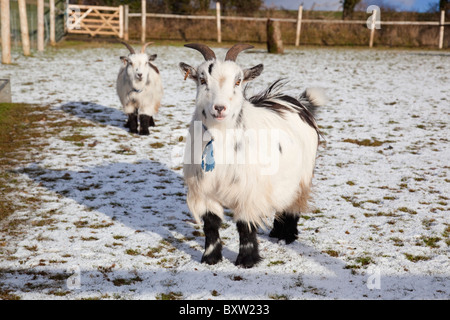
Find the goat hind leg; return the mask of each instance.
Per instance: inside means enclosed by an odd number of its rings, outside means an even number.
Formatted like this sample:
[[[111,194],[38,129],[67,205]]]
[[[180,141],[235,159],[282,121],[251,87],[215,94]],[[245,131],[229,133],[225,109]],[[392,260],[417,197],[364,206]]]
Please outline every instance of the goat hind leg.
[[[279,240],[283,240],[288,244],[292,243],[297,239],[298,235],[297,223],[298,223],[300,215],[291,213],[284,212],[277,215],[274,220],[274,226],[272,230],[269,235],[271,237],[278,238]]]
[[[154,117],[150,116],[150,118],[149,122],[150,120],[149,125],[151,127],[155,127],[155,123],[153,118]]]

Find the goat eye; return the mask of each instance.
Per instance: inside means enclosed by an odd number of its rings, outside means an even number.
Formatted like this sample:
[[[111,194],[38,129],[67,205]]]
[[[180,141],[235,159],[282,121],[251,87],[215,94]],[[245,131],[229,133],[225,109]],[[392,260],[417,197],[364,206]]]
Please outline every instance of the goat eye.
[[[241,80],[239,79],[235,84],[235,86],[239,86],[241,84]]]

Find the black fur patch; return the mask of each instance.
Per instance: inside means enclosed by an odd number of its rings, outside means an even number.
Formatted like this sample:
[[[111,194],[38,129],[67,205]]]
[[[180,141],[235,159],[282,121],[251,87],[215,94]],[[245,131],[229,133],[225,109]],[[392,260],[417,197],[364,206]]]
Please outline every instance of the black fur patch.
[[[208,68],[208,71],[210,75],[212,74],[212,70],[214,63],[211,63]]]
[[[294,214],[286,213],[284,212],[276,217],[274,221],[274,225],[272,230],[269,235],[271,237],[278,238],[278,240],[285,240],[286,244],[289,244],[293,242],[297,239],[298,233],[297,224],[299,220],[299,214]]]
[[[211,212],[207,212],[203,217],[204,224],[205,242],[205,252],[202,257],[201,261],[210,265],[218,263],[222,258],[222,246],[219,234],[219,229],[221,224],[221,220],[218,216]]]
[[[242,127],[244,129],[245,125],[244,127],[243,118],[243,110],[242,108],[237,116],[236,122],[235,124],[235,128],[238,128]]]
[[[286,112],[296,112],[304,122],[316,130],[319,137],[321,135],[313,114],[301,101],[293,97],[281,93],[281,89],[285,84],[281,78],[270,85],[267,89],[247,100],[257,107],[269,109],[277,114],[282,118]]]
[[[149,135],[150,118],[151,120],[152,118],[153,117],[146,115],[139,115],[139,123],[140,121],[139,128],[139,134],[142,135]]]
[[[158,75],[160,73],[159,70],[156,66],[151,63],[149,63],[149,65]]]
[[[128,115],[128,120],[127,124],[130,132],[133,133],[138,133],[138,118],[137,113],[131,113],[129,114]]]
[[[252,267],[261,260],[259,253],[257,237],[256,233],[257,229],[253,224],[249,226],[247,222],[239,221],[236,223],[240,241],[239,253],[235,263],[235,265],[241,266],[246,268],[250,268]]]

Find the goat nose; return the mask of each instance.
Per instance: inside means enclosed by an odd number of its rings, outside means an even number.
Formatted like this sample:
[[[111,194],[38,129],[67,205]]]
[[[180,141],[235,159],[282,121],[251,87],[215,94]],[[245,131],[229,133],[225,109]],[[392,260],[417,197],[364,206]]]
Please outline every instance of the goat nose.
[[[137,73],[137,76],[140,78],[142,78],[142,73]]]
[[[220,113],[225,110],[226,110],[226,107],[224,106],[219,105],[215,105],[214,108],[214,109]]]

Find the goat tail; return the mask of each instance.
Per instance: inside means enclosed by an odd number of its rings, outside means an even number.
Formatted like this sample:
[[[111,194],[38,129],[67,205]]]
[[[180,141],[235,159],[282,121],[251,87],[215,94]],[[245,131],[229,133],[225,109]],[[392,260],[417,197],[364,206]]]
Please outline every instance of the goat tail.
[[[327,103],[327,99],[324,90],[320,88],[308,88],[300,95],[299,99],[298,99],[303,106],[310,112],[315,116],[316,111],[318,107],[323,106]]]

